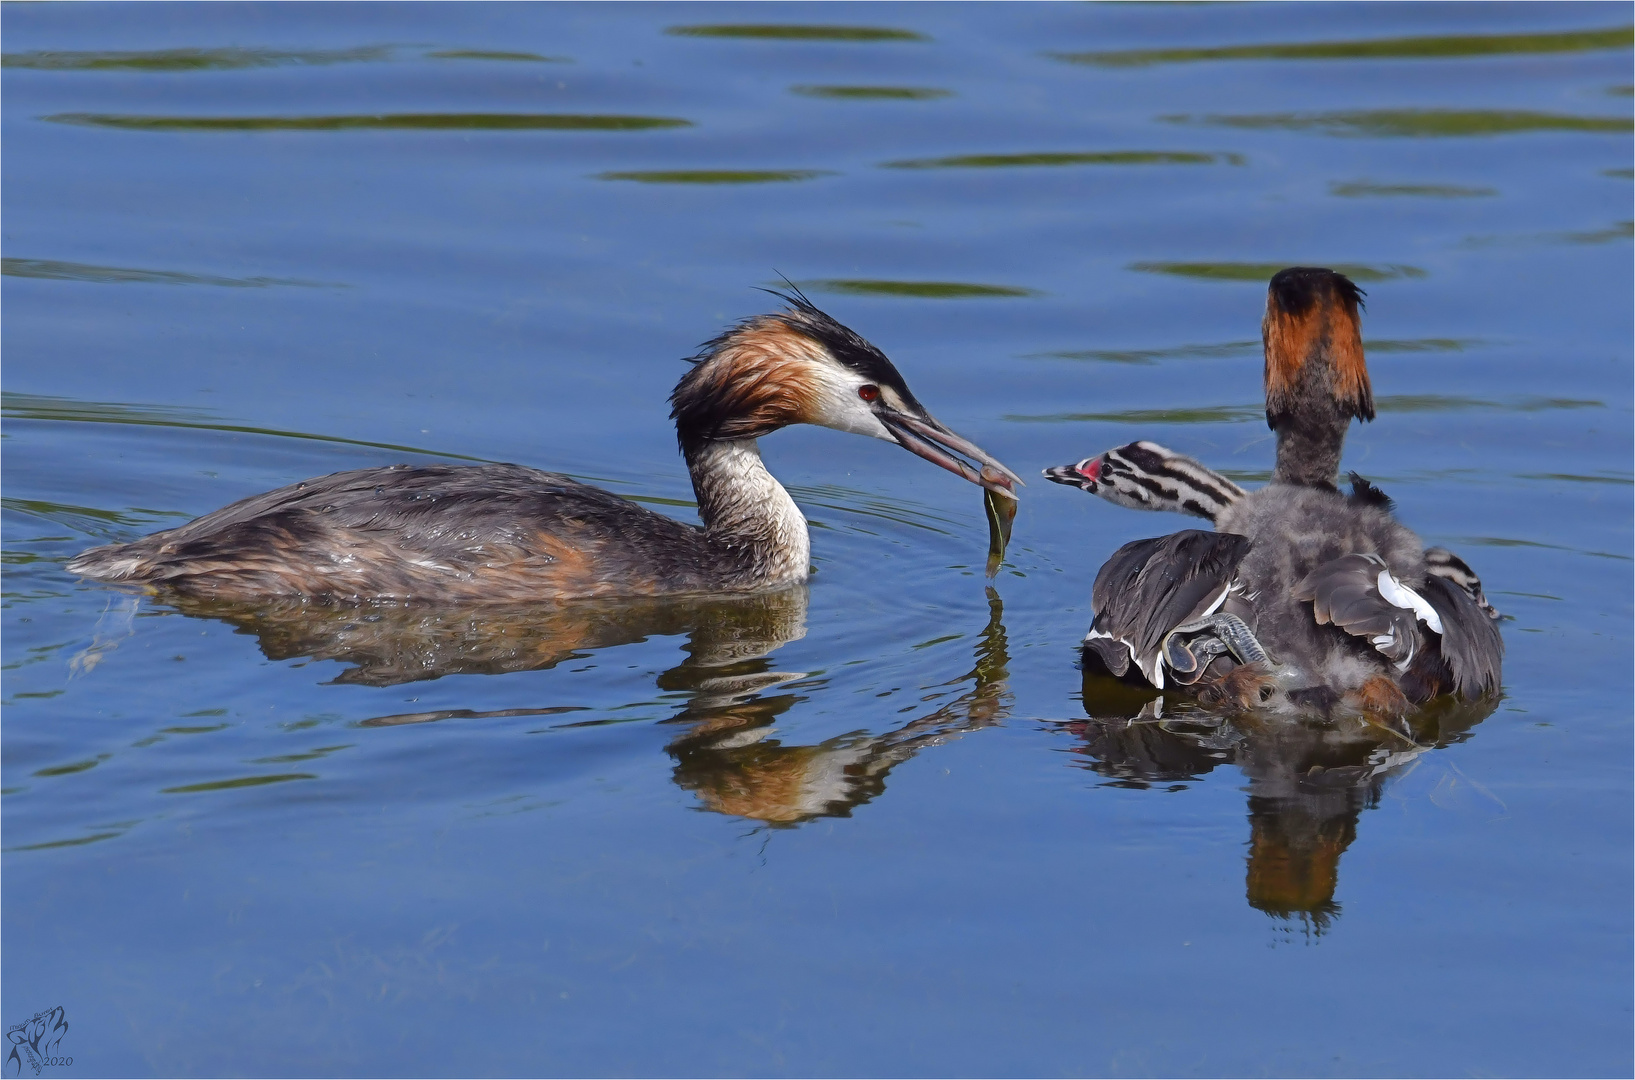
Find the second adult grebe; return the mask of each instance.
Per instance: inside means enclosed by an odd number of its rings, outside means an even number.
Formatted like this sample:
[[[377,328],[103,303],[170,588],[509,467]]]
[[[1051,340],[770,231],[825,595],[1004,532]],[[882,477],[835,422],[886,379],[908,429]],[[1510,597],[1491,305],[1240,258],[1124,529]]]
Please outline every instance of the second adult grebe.
[[[1099,571],[1093,589],[1094,620],[1084,643],[1084,657],[1120,677],[1133,667],[1151,686],[1193,685],[1205,702],[1241,708],[1289,706],[1326,713],[1339,704],[1365,712],[1396,714],[1446,692],[1474,700],[1499,687],[1503,644],[1477,578],[1460,559],[1440,548],[1425,550],[1416,536],[1393,518],[1391,500],[1355,474],[1349,497],[1337,489],[1339,460],[1349,422],[1375,416],[1360,332],[1361,291],[1345,276],[1328,269],[1295,266],[1272,277],[1263,324],[1267,421],[1278,437],[1273,482],[1251,493],[1193,461],[1144,441],[1045,474],[1125,506],[1178,510],[1214,521],[1216,533],[1192,530],[1124,545]]]
[[[990,455],[940,424],[917,400],[885,354],[794,292],[781,312],[747,319],[703,346],[671,395],[672,417],[697,497],[702,527],[686,524],[562,475],[511,464],[391,466],[335,473],[245,499],[187,524],[130,543],[91,548],[66,564],[69,571],[104,581],[133,583],[225,599],[287,595],[353,600],[382,599],[533,600],[704,592],[751,592],[802,582],[810,572],[807,523],[793,500],[763,465],[756,439],[793,423],[809,423],[889,440],[987,489],[1010,496],[1019,478]]]

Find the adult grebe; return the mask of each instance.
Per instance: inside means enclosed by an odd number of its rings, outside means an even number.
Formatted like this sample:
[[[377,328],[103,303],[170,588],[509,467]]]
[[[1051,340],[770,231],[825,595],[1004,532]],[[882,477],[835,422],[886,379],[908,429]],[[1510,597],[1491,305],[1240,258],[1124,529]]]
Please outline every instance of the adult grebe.
[[[1351,708],[1394,715],[1444,692],[1477,698],[1498,687],[1503,646],[1477,577],[1457,557],[1442,549],[1423,550],[1418,537],[1394,520],[1390,499],[1355,474],[1349,497],[1336,488],[1340,452],[1351,418],[1373,419],[1372,393],[1360,339],[1361,292],[1347,277],[1327,269],[1294,267],[1272,277],[1263,327],[1267,420],[1279,439],[1272,483],[1251,493],[1199,464],[1152,443],[1138,442],[1044,475],[1083,488],[1121,505],[1186,512],[1214,521],[1216,533],[1193,530],[1125,545],[1101,568],[1093,588],[1094,621],[1084,643],[1086,656],[1121,677],[1133,666],[1156,689],[1170,682],[1197,686],[1205,704],[1308,708],[1327,712],[1342,701]]]
[[[561,475],[510,464],[390,466],[330,474],[240,501],[190,523],[134,542],[90,549],[67,563],[69,571],[104,581],[129,582],[224,599],[287,595],[341,599],[521,600],[759,591],[803,581],[810,571],[807,524],[793,500],[763,466],[756,439],[790,424],[809,423],[889,440],[985,488],[1010,496],[1015,473],[932,418],[882,352],[794,292],[783,311],[746,320],[704,345],[670,397],[680,448],[690,471],[703,526],[690,526]]]

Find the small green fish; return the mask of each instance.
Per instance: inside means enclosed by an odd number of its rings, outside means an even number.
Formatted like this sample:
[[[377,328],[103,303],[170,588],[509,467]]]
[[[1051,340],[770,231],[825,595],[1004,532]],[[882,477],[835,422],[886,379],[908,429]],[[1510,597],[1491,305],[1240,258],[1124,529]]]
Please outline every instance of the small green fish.
[[[1017,512],[1018,501],[1014,496],[998,494],[990,489],[984,489],[984,502],[989,525],[989,553],[986,568],[986,576],[991,579],[996,575],[1002,563],[1011,536],[1013,523]]]

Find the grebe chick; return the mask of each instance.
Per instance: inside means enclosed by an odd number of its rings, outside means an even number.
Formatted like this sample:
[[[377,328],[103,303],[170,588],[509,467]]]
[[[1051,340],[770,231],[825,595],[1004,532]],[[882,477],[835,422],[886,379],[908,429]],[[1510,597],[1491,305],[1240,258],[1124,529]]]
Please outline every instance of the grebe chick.
[[[1327,712],[1340,703],[1358,711],[1395,714],[1445,692],[1476,699],[1498,689],[1503,646],[1478,579],[1461,560],[1442,549],[1425,550],[1416,536],[1395,520],[1389,499],[1355,474],[1350,497],[1336,487],[1341,448],[1351,419],[1373,419],[1372,393],[1360,339],[1361,293],[1349,279],[1331,270],[1295,267],[1272,277],[1263,327],[1268,425],[1279,435],[1273,482],[1250,493],[1194,461],[1144,441],[1045,474],[1125,506],[1177,510],[1213,521],[1216,533],[1193,530],[1125,545],[1099,570],[1093,590],[1094,621],[1084,643],[1086,658],[1122,677],[1131,669],[1159,690],[1169,682],[1199,687],[1202,702],[1238,708],[1281,707]]]
[[[985,488],[1011,496],[1018,477],[993,457],[944,427],[920,404],[884,353],[795,293],[782,311],[745,320],[703,346],[670,397],[680,449],[689,469],[703,525],[691,526],[562,475],[511,464],[390,466],[331,474],[248,498],[191,522],[131,543],[92,548],[67,563],[69,571],[104,581],[131,583],[226,600],[288,595],[341,599],[540,600],[683,593],[744,593],[797,584],[810,573],[807,524],[796,504],[763,465],[756,439],[793,423],[809,423],[888,440]]]
[[[1117,505],[1137,509],[1175,512],[1204,518],[1213,524],[1221,512],[1249,494],[1234,482],[1197,461],[1150,441],[1140,440],[1073,464],[1044,469],[1042,474],[1056,483],[1077,487]],[[1491,620],[1504,618],[1486,598],[1479,578],[1459,556],[1442,547],[1430,547],[1423,552],[1427,573],[1449,580],[1463,590]],[[1384,492],[1354,471],[1348,474],[1351,490],[1348,501],[1394,510],[1394,502]]]

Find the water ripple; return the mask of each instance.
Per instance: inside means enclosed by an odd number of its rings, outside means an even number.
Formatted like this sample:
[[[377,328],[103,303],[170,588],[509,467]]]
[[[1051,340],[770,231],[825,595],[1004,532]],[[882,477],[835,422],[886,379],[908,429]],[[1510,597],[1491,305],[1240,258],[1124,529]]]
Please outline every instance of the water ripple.
[[[836,42],[931,41],[928,36],[912,31],[890,28],[831,25],[759,24],[703,24],[670,26],[664,33],[676,36],[767,40]]]
[[[1165,274],[1202,280],[1265,283],[1279,271],[1293,265],[1323,265],[1340,272],[1356,281],[1377,282],[1407,278],[1425,278],[1428,272],[1418,267],[1396,264],[1378,266],[1321,261],[1302,263],[1291,261],[1268,263],[1146,261],[1129,264],[1128,269],[1139,272]]]
[[[186,48],[140,51],[30,51],[0,55],[0,67],[61,71],[116,71],[181,72],[203,70],[230,70],[299,65],[311,66],[389,60],[393,50],[388,45],[336,50],[282,50],[232,47],[214,49]]]
[[[747,184],[803,181],[838,174],[830,170],[793,170],[676,170],[612,171],[595,174],[594,179],[617,181],[630,181],[649,184]]]
[[[802,287],[816,291],[846,295],[888,296],[945,299],[1009,297],[1028,297],[1044,295],[1040,291],[1028,288],[957,282],[907,281],[872,279],[821,279],[801,282]]]
[[[1029,354],[1023,358],[1059,359],[1148,366],[1169,359],[1215,358],[1240,355],[1261,348],[1260,341],[1246,341],[1224,343],[1184,345],[1150,349],[1057,351]]]
[[[572,62],[569,58],[548,56],[527,52],[468,49],[446,49],[429,52],[425,54],[428,58],[509,62],[560,63],[568,63]]]
[[[1628,134],[1634,125],[1629,117],[1572,115],[1523,110],[1381,109],[1320,112],[1193,116],[1188,114],[1163,115],[1157,119],[1174,123],[1192,123],[1252,130],[1316,131],[1328,135],[1354,137],[1470,137],[1546,131]]]
[[[1264,418],[1263,403],[1170,409],[1137,409],[1090,413],[1015,414],[1003,416],[1006,421],[1025,423],[1063,423],[1096,422],[1123,424],[1197,424],[1245,422]],[[1447,395],[1424,394],[1420,395],[1389,395],[1374,398],[1376,411],[1381,414],[1408,413],[1437,413],[1485,410],[1528,413],[1546,411],[1606,408],[1604,401],[1530,396],[1501,401]]]
[[[1188,48],[1046,53],[1048,57],[1069,63],[1121,67],[1222,60],[1311,59],[1435,59],[1499,55],[1542,54],[1628,48],[1635,42],[1635,27],[1625,26],[1598,30],[1490,35],[1413,36],[1366,40],[1352,40]]]
[[[306,773],[288,773],[282,774],[248,776],[224,780],[190,784],[160,789],[160,793],[168,794],[177,793],[197,793],[245,788],[289,781],[317,779],[316,774]]]
[[[1090,165],[1185,165],[1222,163],[1239,166],[1247,163],[1242,154],[1165,151],[1106,151],[1102,152],[1052,152],[960,155],[936,158],[910,159],[887,162],[880,167],[902,169],[973,168],[991,168]]]
[[[0,275],[55,280],[67,280],[104,284],[127,284],[204,285],[238,288],[258,288],[280,286],[319,288],[345,288],[345,284],[261,276],[238,278],[180,272],[104,266],[56,260],[7,257],[0,260]]]
[[[694,122],[678,118],[599,114],[461,113],[419,113],[307,116],[215,117],[195,116],[163,116],[74,112],[48,115],[40,118],[55,123],[146,131],[272,131],[395,130],[485,130],[630,131],[692,127]]]
[[[1470,198],[1495,196],[1500,193],[1492,187],[1468,187],[1452,185],[1426,184],[1381,184],[1364,181],[1350,182],[1330,182],[1330,194],[1341,197],[1414,197],[1437,198]]]
[[[789,87],[791,93],[804,96],[840,100],[934,100],[953,96],[953,92],[945,89],[912,87],[882,86],[799,85]]]

